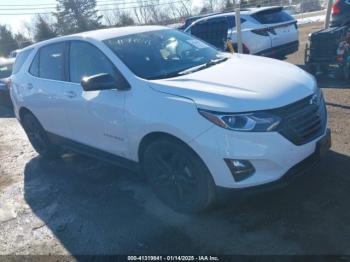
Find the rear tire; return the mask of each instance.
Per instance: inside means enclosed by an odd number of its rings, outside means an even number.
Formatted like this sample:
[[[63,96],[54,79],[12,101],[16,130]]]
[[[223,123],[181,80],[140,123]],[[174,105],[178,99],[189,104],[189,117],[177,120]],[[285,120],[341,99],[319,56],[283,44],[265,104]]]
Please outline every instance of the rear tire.
[[[200,158],[188,147],[175,139],[167,138],[162,138],[151,143],[146,149],[143,154],[141,164],[147,178],[153,190],[159,199],[167,205],[176,211],[186,213],[194,213],[202,211],[208,208],[214,202],[215,196],[215,184],[209,171]]]
[[[23,127],[31,144],[38,154],[44,157],[48,157],[52,158],[60,156],[59,155],[59,148],[50,141],[45,130],[43,128],[40,123],[36,118],[35,116],[30,113],[26,113],[23,117],[22,122]]]
[[[350,62],[345,62],[345,65],[344,63],[342,70],[343,68],[343,76],[344,80],[349,81],[350,79]]]

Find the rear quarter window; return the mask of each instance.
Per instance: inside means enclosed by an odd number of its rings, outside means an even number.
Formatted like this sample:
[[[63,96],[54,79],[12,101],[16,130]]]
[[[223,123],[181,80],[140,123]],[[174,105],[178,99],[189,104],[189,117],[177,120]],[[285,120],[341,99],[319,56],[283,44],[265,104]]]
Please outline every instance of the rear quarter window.
[[[30,67],[29,72],[31,74],[34,76],[39,77],[39,51],[35,56]]]
[[[294,18],[282,10],[277,10],[271,9],[273,10],[268,10],[257,13],[252,16],[259,22],[263,24],[272,24],[286,22],[292,21],[295,19]]]
[[[23,51],[19,53],[16,57],[15,64],[14,62],[13,69],[13,74],[14,74],[18,73],[26,60],[30,54],[33,50],[34,49],[30,49]]]

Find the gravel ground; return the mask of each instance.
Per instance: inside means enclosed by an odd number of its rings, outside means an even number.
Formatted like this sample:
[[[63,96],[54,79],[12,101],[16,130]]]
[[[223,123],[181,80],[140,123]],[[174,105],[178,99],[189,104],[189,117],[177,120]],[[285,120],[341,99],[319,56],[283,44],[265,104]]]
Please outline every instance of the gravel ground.
[[[89,158],[73,155],[65,155],[61,160],[45,161],[34,152],[17,121],[8,110],[0,107],[0,254],[195,254],[350,254],[350,143],[350,88],[346,88],[346,84],[324,79],[320,82],[326,98],[329,115],[329,124],[333,131],[333,144],[332,149],[320,164],[287,188],[251,197],[240,201],[228,200],[224,206],[203,214],[192,216],[177,214],[160,203],[154,196],[149,187],[126,171]],[[289,57],[288,61],[298,64],[303,64],[303,48],[307,33],[318,28],[319,23],[301,27],[301,51]]]

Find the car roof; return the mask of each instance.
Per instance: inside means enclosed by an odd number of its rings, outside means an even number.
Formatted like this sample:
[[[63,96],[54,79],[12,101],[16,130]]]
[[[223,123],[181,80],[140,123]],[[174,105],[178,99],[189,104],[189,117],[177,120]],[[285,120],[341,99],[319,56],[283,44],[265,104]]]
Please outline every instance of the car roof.
[[[215,13],[207,15],[200,16],[194,17],[190,17],[187,19],[196,18],[198,17],[198,19],[195,19],[193,22],[186,26],[185,31],[190,27],[193,25],[198,23],[199,22],[205,21],[209,19],[216,18],[231,16],[235,16],[235,12],[233,11],[231,12]],[[283,7],[277,6],[270,6],[266,7],[246,8],[241,8],[240,15],[245,16],[250,16],[258,13],[263,12],[270,10],[283,10]]]
[[[108,39],[122,36],[134,34],[147,32],[160,30],[169,29],[168,27],[160,26],[130,26],[128,27],[122,27],[112,28],[102,29],[90,31],[85,32],[72,35],[72,36],[76,36],[87,37],[102,41]]]
[[[101,41],[112,38],[141,33],[161,30],[170,29],[170,28],[163,26],[130,26],[128,27],[124,27],[110,28],[94,30],[75,34],[53,38],[51,39],[36,43],[20,50],[22,51],[20,52],[30,49],[34,48],[38,46],[41,46],[57,42],[59,41],[81,39],[88,38],[96,40]]]
[[[245,8],[241,8],[240,14],[243,15],[253,15],[257,13],[266,11],[268,10],[283,9],[283,7],[275,6],[269,6],[267,7],[263,7]],[[235,12],[233,10],[232,12],[214,13],[212,14],[202,15],[190,17],[187,19],[193,19],[191,18],[197,19],[193,22],[201,21],[205,20],[209,18],[214,18],[230,16],[230,15],[234,16],[235,14]]]

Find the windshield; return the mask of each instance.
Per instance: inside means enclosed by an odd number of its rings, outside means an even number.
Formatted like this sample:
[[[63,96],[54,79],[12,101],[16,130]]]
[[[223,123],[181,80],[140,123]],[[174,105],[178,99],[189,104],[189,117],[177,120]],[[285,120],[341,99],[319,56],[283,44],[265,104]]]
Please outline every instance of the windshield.
[[[11,75],[12,71],[12,64],[8,64],[6,65],[0,65],[0,79],[9,77]]]
[[[169,29],[135,34],[109,39],[104,41],[107,46],[124,62],[133,73],[142,78],[149,79],[158,79],[172,77],[180,75],[182,71],[222,58],[219,51],[213,47],[199,40],[177,30]]]

